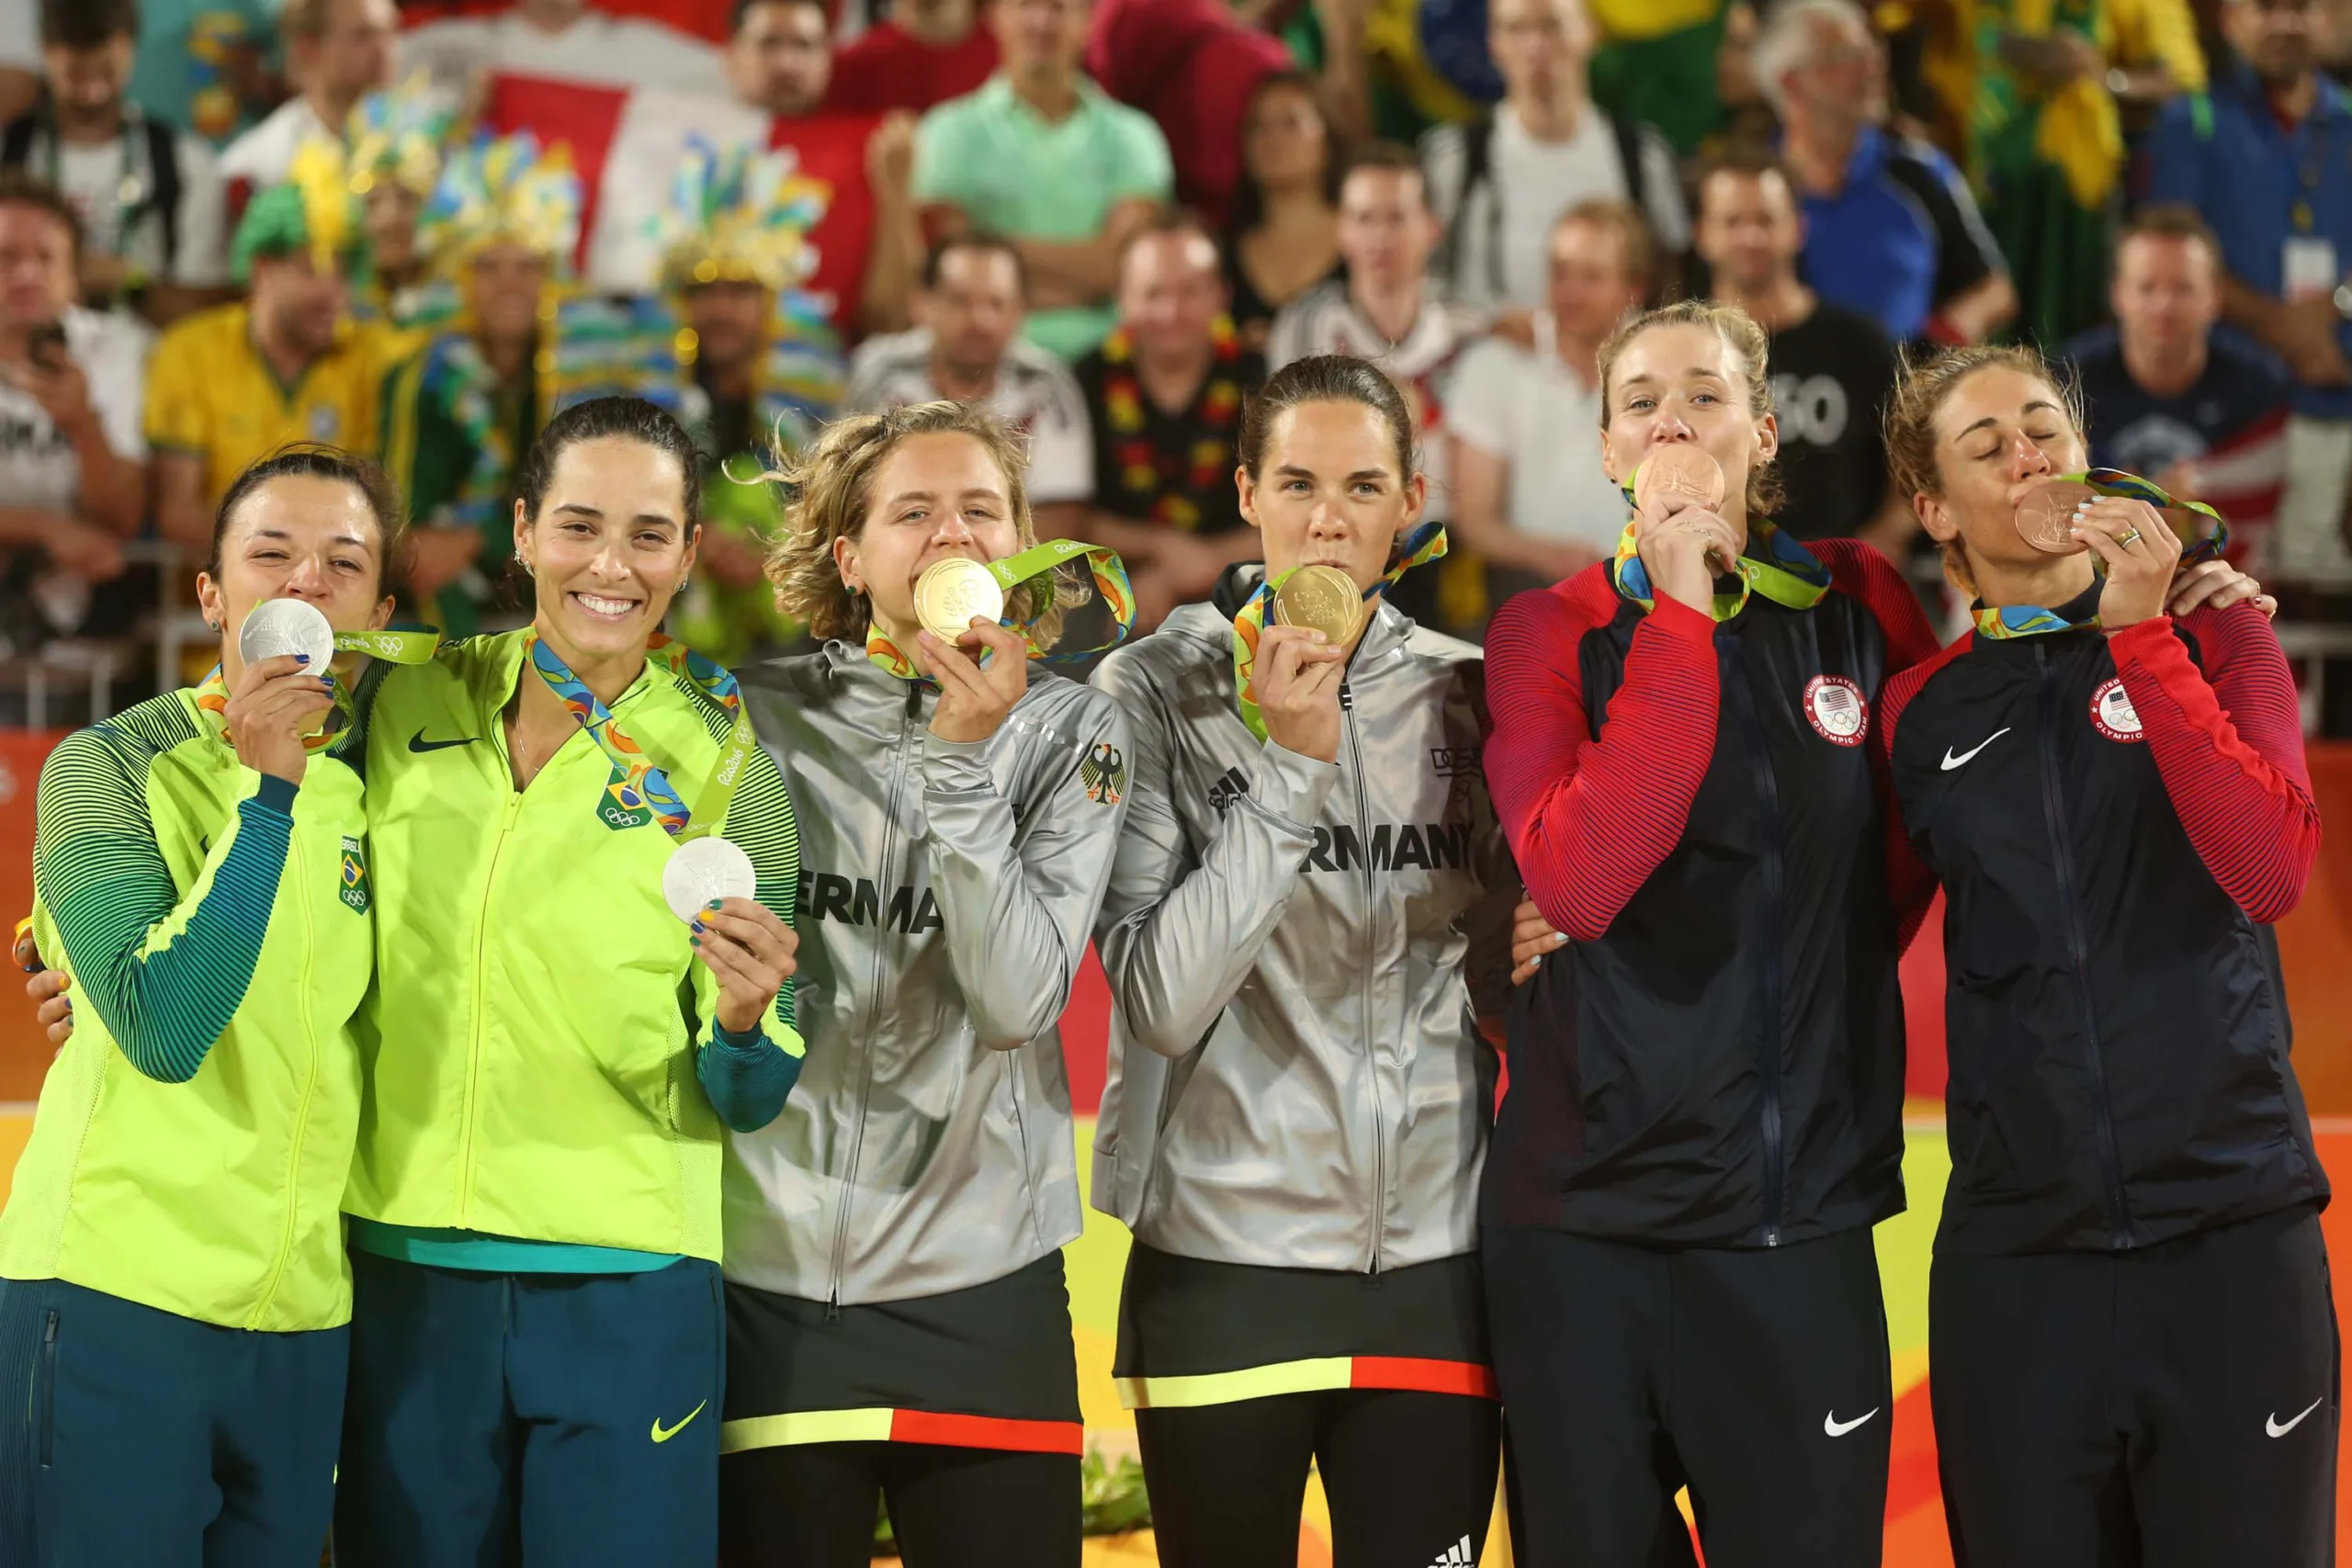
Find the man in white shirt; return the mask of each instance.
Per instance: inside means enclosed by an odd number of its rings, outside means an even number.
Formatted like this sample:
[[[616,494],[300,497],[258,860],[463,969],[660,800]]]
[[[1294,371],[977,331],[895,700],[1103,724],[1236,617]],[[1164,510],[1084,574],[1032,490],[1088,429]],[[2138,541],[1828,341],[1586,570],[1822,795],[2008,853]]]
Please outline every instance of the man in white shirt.
[[[341,141],[352,109],[369,93],[391,85],[397,58],[398,15],[392,0],[286,0],[280,21],[288,58],[288,74],[300,90],[297,96],[227,146],[219,165],[230,186],[229,217],[232,228],[252,195],[285,180],[300,147],[312,140]]]
[[[603,86],[659,88],[691,93],[721,94],[726,85],[719,51],[706,41],[653,20],[606,15],[581,0],[522,0],[494,16],[460,17],[427,24],[410,32],[402,41],[406,59],[432,73],[436,86],[469,98],[484,76],[503,73],[565,80]]]
[[[61,196],[17,173],[0,174],[0,640],[17,644],[76,631],[89,610],[92,585],[119,576],[124,565],[120,543],[137,535],[144,512],[146,452],[141,430],[145,361],[152,336],[131,317],[87,311],[77,306],[78,220]]]
[[[1490,121],[1433,128],[1421,142],[1432,207],[1447,231],[1439,267],[1458,300],[1499,310],[1535,310],[1547,300],[1549,238],[1558,215],[1581,202],[1599,199],[1628,200],[1644,212],[1663,254],[1675,255],[1689,246],[1689,222],[1673,149],[1653,127],[1616,121],[1591,103],[1587,71],[1596,35],[1583,0],[1489,0],[1489,50],[1507,91]]]
[[[1621,491],[1602,470],[1598,350],[1618,325],[1642,304],[1652,258],[1650,239],[1641,215],[1623,201],[1588,201],[1569,209],[1552,229],[1547,308],[1535,315],[1532,351],[1495,336],[1467,351],[1454,378],[1451,408],[1456,501],[1453,524],[1457,538],[1488,562],[1488,598],[1497,606],[1512,592],[1556,582],[1612,554],[1628,513]]]
[[[1042,536],[1082,536],[1093,484],[1092,441],[1087,405],[1072,374],[1055,355],[1022,339],[1027,281],[1020,253],[1006,240],[967,234],[940,242],[926,258],[915,303],[915,329],[868,340],[854,355],[845,409],[865,412],[944,399],[980,404],[1026,434],[1030,446],[1026,491]]]
[[[1429,491],[1427,515],[1448,518],[1453,499],[1445,437],[1447,382],[1460,354],[1485,322],[1479,315],[1453,305],[1431,274],[1430,262],[1442,236],[1426,197],[1423,172],[1408,150],[1377,143],[1353,159],[1341,182],[1336,237],[1347,276],[1317,286],[1276,313],[1265,353],[1270,374],[1296,359],[1317,354],[1343,354],[1371,360],[1398,383],[1415,414]]]
[[[0,166],[21,169],[63,194],[80,215],[82,233],[81,298],[101,308],[134,295],[148,319],[162,325],[219,297],[229,284],[223,211],[224,189],[213,155],[200,141],[149,117],[127,96],[140,21],[133,0],[42,0],[42,52],[49,92],[44,105],[0,130]]]

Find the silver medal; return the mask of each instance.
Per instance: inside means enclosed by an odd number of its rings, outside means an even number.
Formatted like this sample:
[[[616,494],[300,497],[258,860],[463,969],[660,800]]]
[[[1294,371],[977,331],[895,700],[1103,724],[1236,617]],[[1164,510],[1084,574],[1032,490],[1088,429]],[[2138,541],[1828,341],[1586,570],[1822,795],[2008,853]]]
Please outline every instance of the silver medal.
[[[300,599],[281,598],[264,602],[246,615],[238,635],[239,658],[249,666],[267,658],[308,654],[308,669],[311,673],[325,675],[334,652],[334,632],[326,617],[315,606]]]
[[[740,845],[722,838],[707,837],[680,843],[663,867],[662,892],[669,908],[679,919],[693,922],[712,902],[732,897],[750,898],[754,893],[756,879],[753,864]]]

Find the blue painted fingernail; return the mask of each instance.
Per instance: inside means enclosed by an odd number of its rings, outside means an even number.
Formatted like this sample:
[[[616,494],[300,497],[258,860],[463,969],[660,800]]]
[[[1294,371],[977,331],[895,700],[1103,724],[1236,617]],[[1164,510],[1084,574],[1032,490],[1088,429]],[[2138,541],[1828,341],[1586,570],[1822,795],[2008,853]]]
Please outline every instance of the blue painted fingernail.
[[[310,661],[310,656],[304,653],[299,653],[295,655],[299,664],[307,665]]]
[[[698,919],[690,923],[690,930],[698,934],[704,932],[707,929],[702,920]]]

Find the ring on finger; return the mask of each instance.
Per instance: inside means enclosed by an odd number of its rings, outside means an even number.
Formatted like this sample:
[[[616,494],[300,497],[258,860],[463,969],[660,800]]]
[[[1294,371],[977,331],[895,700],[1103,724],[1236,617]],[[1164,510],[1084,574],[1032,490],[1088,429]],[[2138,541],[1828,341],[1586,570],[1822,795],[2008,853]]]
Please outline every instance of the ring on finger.
[[[2117,542],[2120,547],[2128,547],[2138,541],[2143,536],[2141,531],[2134,525],[2117,537]]]

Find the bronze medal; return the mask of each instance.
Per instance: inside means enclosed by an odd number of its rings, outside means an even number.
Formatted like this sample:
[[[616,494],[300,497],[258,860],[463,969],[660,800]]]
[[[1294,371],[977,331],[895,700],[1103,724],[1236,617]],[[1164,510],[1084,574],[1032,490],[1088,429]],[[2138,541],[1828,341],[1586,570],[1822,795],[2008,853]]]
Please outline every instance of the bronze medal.
[[[1635,505],[1644,514],[1657,517],[1668,498],[1680,499],[1684,503],[1712,512],[1720,507],[1725,496],[1725,477],[1719,463],[1697,446],[1678,444],[1666,446],[1645,457],[1634,473]]]
[[[2090,547],[2070,532],[2077,507],[2086,501],[2096,499],[2098,492],[2085,483],[2058,480],[2046,483],[2029,492],[2016,509],[2016,525],[2023,540],[2036,549],[2054,555],[2069,555],[2083,552]]]
[[[1364,603],[1361,589],[1348,573],[1333,566],[1316,565],[1300,568],[1289,575],[1273,593],[1273,612],[1278,624],[1320,629],[1331,644],[1344,645],[1355,636],[1364,619]]]
[[[986,565],[968,558],[952,557],[936,561],[918,577],[914,594],[917,617],[922,627],[951,645],[966,635],[975,616],[997,622],[1004,611],[1004,590]]]

